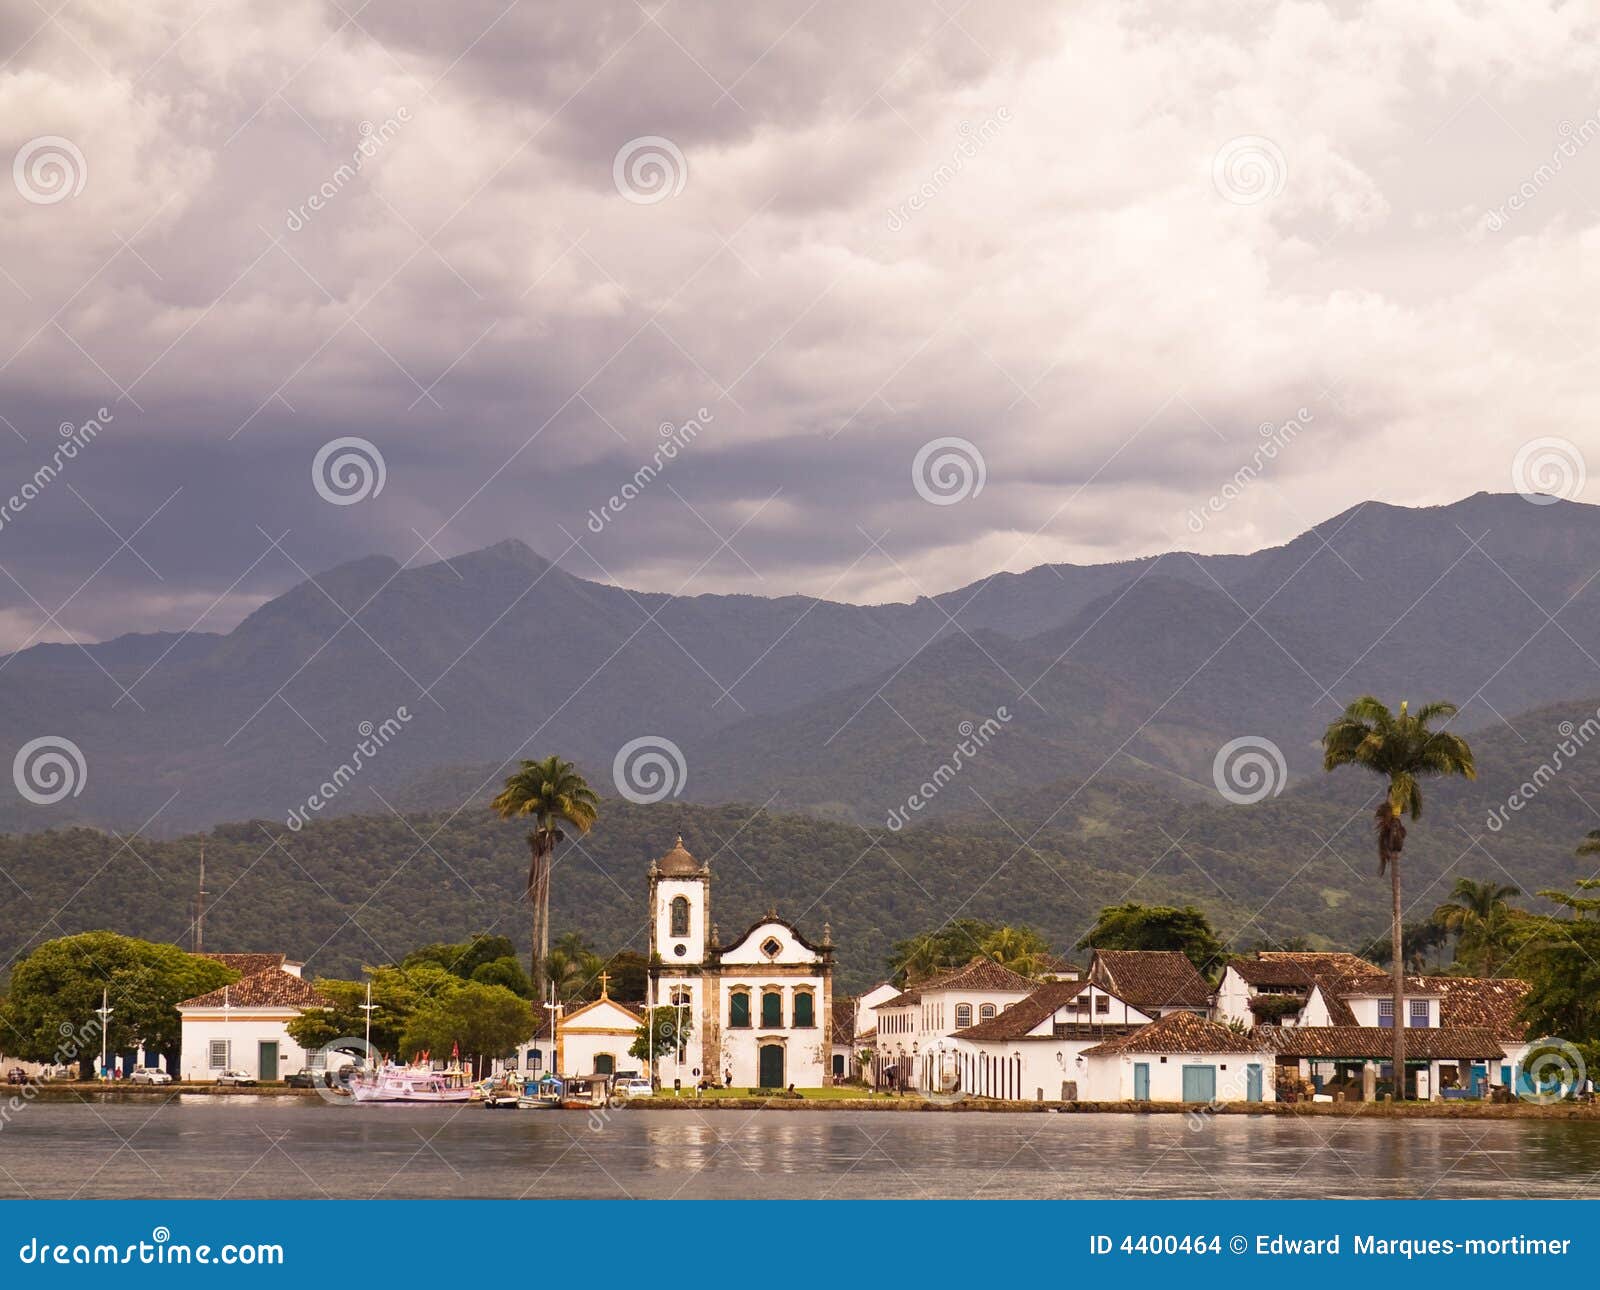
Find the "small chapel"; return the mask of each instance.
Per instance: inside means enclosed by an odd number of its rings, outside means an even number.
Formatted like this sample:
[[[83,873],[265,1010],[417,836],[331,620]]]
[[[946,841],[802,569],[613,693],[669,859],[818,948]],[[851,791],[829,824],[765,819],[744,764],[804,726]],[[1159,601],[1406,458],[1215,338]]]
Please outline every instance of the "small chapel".
[[[661,1088],[692,1088],[702,1082],[738,1087],[817,1088],[830,1082],[833,948],[830,928],[825,923],[820,942],[814,943],[774,909],[725,945],[712,918],[710,868],[689,854],[680,836],[671,850],[649,867],[649,1007],[678,1007],[686,1020],[679,1048],[656,1063]]]

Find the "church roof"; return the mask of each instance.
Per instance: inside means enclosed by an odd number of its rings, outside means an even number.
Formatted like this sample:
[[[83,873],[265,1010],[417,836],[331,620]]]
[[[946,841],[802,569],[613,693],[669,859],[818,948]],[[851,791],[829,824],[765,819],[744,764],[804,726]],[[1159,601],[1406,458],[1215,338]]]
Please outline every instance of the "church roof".
[[[705,871],[705,867],[690,854],[684,846],[681,835],[679,835],[673,847],[656,864],[661,877],[696,877]]]

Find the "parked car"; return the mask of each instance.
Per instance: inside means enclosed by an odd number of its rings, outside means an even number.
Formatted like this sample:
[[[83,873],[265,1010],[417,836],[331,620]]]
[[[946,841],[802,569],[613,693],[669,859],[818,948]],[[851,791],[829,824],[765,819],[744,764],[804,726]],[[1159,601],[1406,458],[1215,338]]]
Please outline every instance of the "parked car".
[[[318,1073],[308,1068],[303,1068],[298,1071],[287,1076],[285,1082],[289,1087],[311,1089],[317,1087],[320,1080]]]
[[[158,1085],[171,1084],[174,1078],[166,1072],[154,1067],[143,1067],[133,1071],[129,1078],[131,1083]]]
[[[216,1084],[220,1086],[254,1086],[258,1083],[257,1079],[240,1069],[224,1070],[216,1079]]]
[[[653,1096],[653,1087],[649,1080],[642,1078],[618,1079],[613,1091],[613,1097],[620,1099],[628,1099],[648,1097]]]
[[[14,1066],[7,1071],[6,1082],[11,1085],[28,1085],[31,1081],[26,1071],[21,1066]]]

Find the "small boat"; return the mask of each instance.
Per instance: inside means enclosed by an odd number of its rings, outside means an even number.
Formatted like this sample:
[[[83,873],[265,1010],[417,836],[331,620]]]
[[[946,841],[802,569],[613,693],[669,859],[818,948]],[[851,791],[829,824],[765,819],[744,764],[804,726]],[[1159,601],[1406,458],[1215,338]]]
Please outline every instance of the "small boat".
[[[564,1093],[560,1100],[562,1109],[587,1110],[608,1106],[610,1099],[610,1077],[602,1075],[568,1076]]]
[[[537,1081],[530,1077],[524,1083],[515,1104],[519,1109],[546,1110],[561,1109],[566,1086],[560,1080],[552,1076],[547,1075]]]
[[[351,1082],[351,1094],[356,1102],[437,1104],[442,1103],[463,1103],[472,1099],[475,1090],[463,1071],[455,1067],[441,1072],[423,1066],[402,1067],[391,1064],[372,1074],[359,1075]]]

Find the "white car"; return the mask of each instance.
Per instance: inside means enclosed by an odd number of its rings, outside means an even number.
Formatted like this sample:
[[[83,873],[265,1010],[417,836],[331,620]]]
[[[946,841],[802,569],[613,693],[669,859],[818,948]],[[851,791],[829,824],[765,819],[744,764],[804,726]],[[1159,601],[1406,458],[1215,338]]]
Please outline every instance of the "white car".
[[[234,1086],[255,1086],[258,1080],[241,1069],[224,1070],[216,1079],[216,1084]]]
[[[653,1089],[650,1081],[642,1078],[632,1078],[618,1081],[613,1091],[613,1097],[621,1099],[629,1099],[653,1096]]]
[[[162,1085],[173,1083],[173,1078],[170,1074],[153,1067],[143,1067],[133,1071],[129,1078],[129,1082],[139,1084]]]

